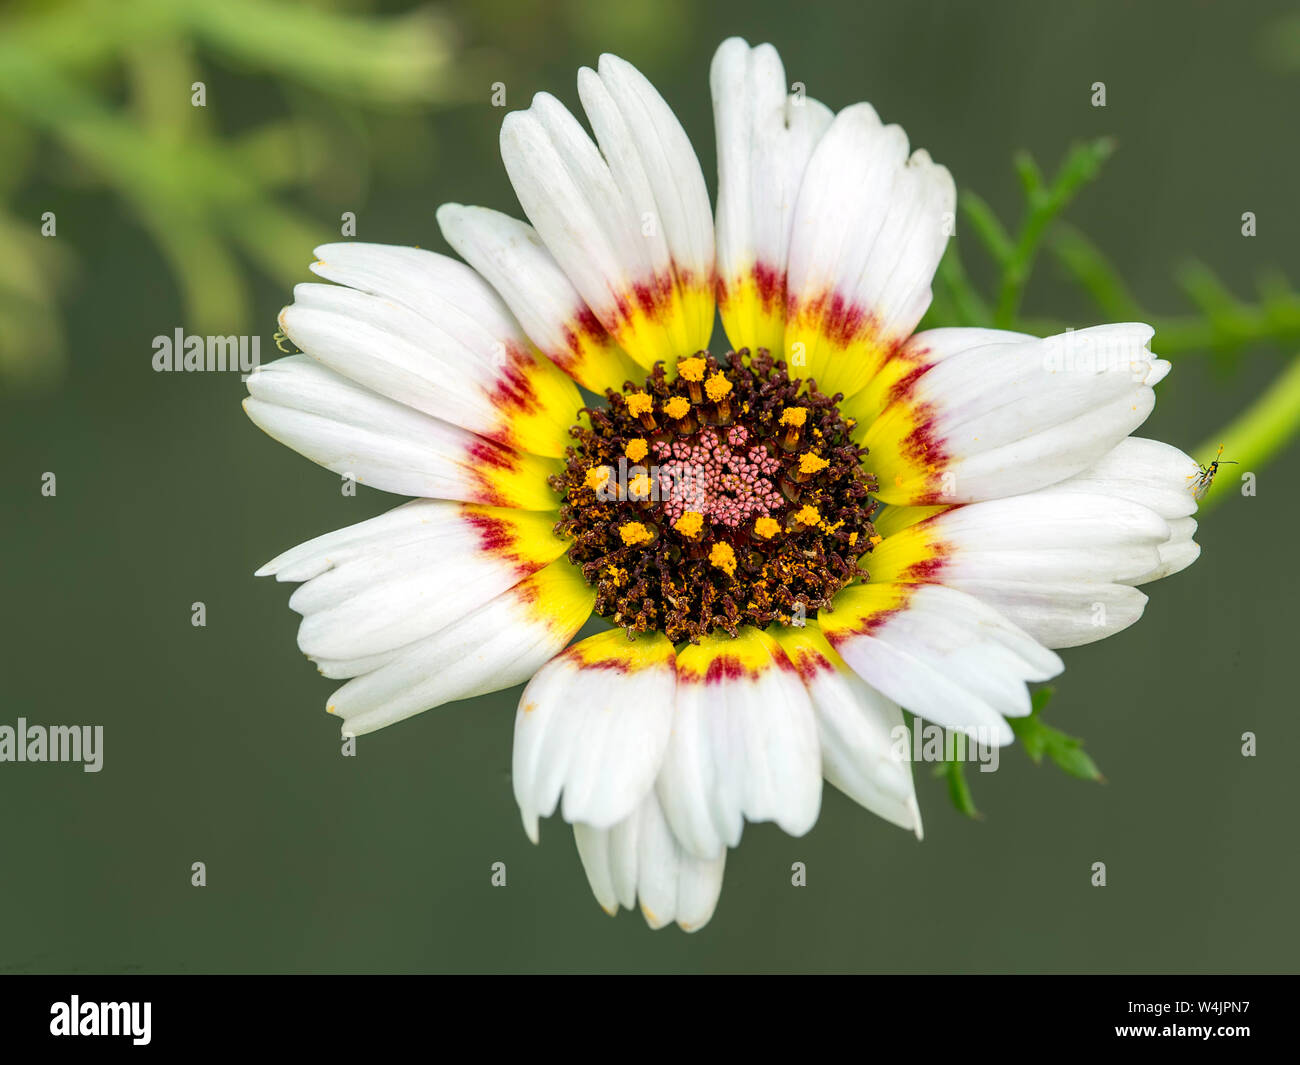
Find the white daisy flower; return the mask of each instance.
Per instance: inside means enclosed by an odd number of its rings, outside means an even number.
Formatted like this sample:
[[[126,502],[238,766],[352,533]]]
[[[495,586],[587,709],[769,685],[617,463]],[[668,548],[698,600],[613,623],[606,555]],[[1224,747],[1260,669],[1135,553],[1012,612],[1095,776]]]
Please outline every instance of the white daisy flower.
[[[303,615],[298,646],[341,685],[328,701],[347,735],[365,734],[436,706],[527,682],[516,718],[513,787],[530,838],[556,809],[573,829],[595,897],[609,912],[638,904],[651,926],[702,927],[715,911],[727,849],[739,845],[745,821],[771,821],[798,837],[817,821],[824,778],[869,810],[921,836],[910,768],[892,741],[903,712],[1004,745],[1014,738],[1006,719],[1030,713],[1028,685],[1062,671],[1056,650],[1099,640],[1136,622],[1147,600],[1139,587],[1196,559],[1192,458],[1165,443],[1129,437],[1147,417],[1168,364],[1150,353],[1151,327],[1109,324],[1050,339],[987,329],[947,328],[915,334],[953,221],[953,179],[864,103],[839,111],[790,93],[777,51],[731,38],[719,48],[710,70],[720,165],[716,218],[689,138],[661,96],[633,66],[612,55],[578,74],[579,94],[596,139],[550,94],[504,119],[501,154],[529,224],[485,208],[443,205],[441,231],[467,264],[419,249],[344,242],[317,248],[319,284],[298,285],[280,324],[303,351],[251,376],[246,411],[267,433],[330,470],[416,501],[287,551],[257,572],[300,584],[289,605]],[[708,354],[717,306],[732,352]],[[569,646],[594,612],[612,627]],[[578,385],[607,397],[585,409]]]

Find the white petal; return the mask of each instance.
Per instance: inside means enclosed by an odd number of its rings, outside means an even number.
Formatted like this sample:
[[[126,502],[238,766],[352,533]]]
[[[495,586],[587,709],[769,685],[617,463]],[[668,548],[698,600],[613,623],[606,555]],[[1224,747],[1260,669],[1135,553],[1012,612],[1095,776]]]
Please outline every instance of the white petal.
[[[415,500],[392,509],[373,518],[324,534],[281,553],[256,571],[255,576],[275,576],[278,581],[295,582],[306,581],[323,573],[337,563],[362,555],[376,546],[408,540],[420,536],[431,519],[436,521],[443,514],[446,503],[428,500]]]
[[[1171,445],[1149,439],[1129,438],[1122,441],[1095,464],[1073,477],[1045,489],[1045,493],[1081,493],[1132,501],[1149,508],[1168,520],[1169,534],[1157,547],[1159,559],[1139,574],[1119,578],[1131,584],[1142,584],[1173,574],[1185,568],[1199,557],[1200,549],[1192,540],[1197,524],[1190,517],[1197,505],[1193,489],[1200,466],[1193,459]]]
[[[707,346],[713,315],[712,225],[708,221],[707,237],[695,231],[697,217],[707,218],[707,199],[697,162],[675,120],[652,88],[617,62],[603,65],[601,75],[583,74],[580,86],[605,157],[574,118],[552,95],[538,93],[529,109],[507,115],[501,130],[502,158],[525,213],[597,319],[635,361],[646,368]],[[707,276],[698,276],[695,263],[675,261],[673,249],[697,248],[707,242]]]
[[[406,651],[407,647],[399,647],[383,653],[355,658],[317,658],[313,660],[320,674],[330,679],[345,680],[375,671],[393,661]]]
[[[964,352],[997,344],[1009,344],[1038,341],[1038,337],[1024,333],[1006,330],[971,327],[940,327],[916,334],[908,340],[906,348],[914,360],[929,366]]]
[[[651,211],[659,225],[668,259],[679,279],[689,278],[712,285],[715,253],[712,211],[702,170],[686,133],[658,91],[634,66],[615,55],[601,55],[597,72],[585,67],[579,74],[579,93],[599,144],[624,195],[630,197],[642,223],[642,237],[651,241],[659,238],[646,235],[645,214]],[[707,319],[690,324],[690,336],[706,344],[713,325],[711,301]]]
[[[445,204],[436,212],[439,225],[447,242],[497,290],[531,340],[544,354],[584,386],[600,394],[607,388],[619,389],[627,379],[639,380],[644,373],[617,348],[532,227],[502,213],[480,207]]]
[[[1107,496],[1045,491],[953,508],[885,540],[868,558],[867,565],[876,581],[906,580],[909,567],[934,560],[926,575],[947,583],[957,580],[1016,580],[1021,581],[1123,583],[1150,569],[1158,561],[1157,548],[1170,537],[1169,525],[1158,514],[1142,505]]]
[[[604,160],[571,114],[553,96],[539,92],[528,110],[507,114],[501,128],[501,155],[526,215],[586,302],[604,320],[633,279],[652,277],[657,266],[637,230],[635,216],[622,197]]]
[[[553,515],[505,508],[480,507],[439,501],[417,501],[377,518],[304,544],[270,563],[258,573],[276,572],[280,580],[307,580],[290,598],[289,606],[304,616],[297,641],[302,652],[317,661],[367,659],[394,651],[452,624],[557,558],[567,545],[551,531]]]
[[[751,49],[742,38],[729,38],[716,51],[710,71],[718,157],[717,252],[721,311],[729,339],[734,349],[764,347],[783,358],[787,266],[795,206],[809,157],[833,118],[828,108],[812,98],[788,93],[785,73],[777,50],[767,43]]]
[[[824,393],[857,393],[890,350],[909,336],[931,302],[930,283],[953,226],[956,191],[950,174],[921,150],[908,156],[907,135],[897,126],[883,126],[871,105],[859,104],[841,110],[818,143],[807,166],[795,211],[789,259],[787,347],[802,343],[806,375],[815,378]]]
[[[1137,324],[1095,327],[1042,341],[990,340],[987,331],[973,331],[969,350],[952,352],[956,331],[946,331],[947,357],[929,366],[920,358],[909,376],[891,379],[893,385],[884,396],[875,385],[846,404],[846,410],[867,427],[863,438],[885,502],[915,505],[968,502],[1024,493],[1055,484],[1096,464],[1147,417],[1155,403],[1150,384],[1164,372],[1146,347],[1152,332],[1149,326]],[[923,334],[908,345],[908,351],[925,351],[929,341]]]
[[[323,276],[355,286],[304,284],[295,287],[295,302],[281,312],[280,321],[286,333],[308,355],[375,392],[506,445],[553,456],[562,455],[582,400],[574,385],[554,364],[539,356],[492,288],[463,263],[419,249],[342,243],[316,249],[323,259],[312,268]]]
[[[908,732],[899,706],[870,687],[849,668],[825,640],[815,622],[802,627],[782,630],[775,634],[801,676],[808,691],[817,720],[821,744],[823,772],[826,780],[871,812],[922,837],[921,817],[914,790],[907,744]]]
[[[250,418],[272,437],[337,474],[351,476],[359,483],[403,495],[505,504],[533,509],[554,509],[557,501],[545,480],[554,470],[545,460],[507,449],[450,424],[383,397],[334,372],[307,356],[291,356],[262,366],[247,379],[250,396],[243,405]]]
[[[334,693],[327,708],[344,719],[344,735],[362,735],[444,703],[510,687],[525,680],[566,645],[590,614],[594,595],[568,560],[561,558],[463,618],[404,648],[401,654],[373,672],[354,678]]]
[[[1055,649],[1084,645],[1110,636],[1132,625],[1141,617],[1148,597],[1129,585],[1097,582],[1063,582],[1021,581],[1002,579],[955,579],[946,584],[985,602],[1044,646]]]
[[[1066,647],[1092,642],[1124,629],[1140,617],[1147,598],[1126,587],[1159,565],[1161,545],[1170,538],[1170,524],[1149,508],[1119,497],[1049,489],[1018,496],[950,508],[886,537],[865,560],[873,580],[883,582],[940,582],[981,599],[1047,647]]]
[[[966,594],[940,585],[867,585],[853,586],[836,596],[834,612],[821,618],[822,631],[841,657],[871,686],[916,715],[948,728],[966,731],[985,745],[1007,745],[1015,737],[1003,717],[1027,716],[1031,709],[1026,682],[1046,680],[1063,670],[1061,660],[991,608]]]
[[[581,860],[598,903],[612,916],[620,905],[631,910],[638,898],[647,923],[655,930],[675,921],[684,931],[695,932],[711,919],[720,894],[725,864],[725,851],[715,858],[699,858],[683,848],[672,834],[653,788],[636,811],[614,827],[602,830],[582,823],[574,824],[574,834]]]
[[[418,248],[348,241],[322,245],[314,250],[319,260],[311,265],[312,272],[329,280],[411,310],[482,358],[490,360],[495,342],[504,339],[519,341],[518,324],[491,287],[470,268],[451,258]],[[329,299],[315,305],[330,308]]]
[[[1178,572],[1190,565],[1199,557],[1200,547],[1192,539],[1198,525],[1193,518],[1180,518],[1169,521],[1170,537],[1159,546],[1159,562],[1154,568],[1130,580],[1131,584],[1143,584],[1160,579]]]
[[[814,825],[820,808],[821,770],[816,723],[806,691],[781,647],[765,633],[746,629],[738,639],[712,637],[683,649],[678,656],[677,706],[672,735],[656,787],[673,832],[692,853],[707,859],[738,843],[745,821],[774,821],[790,835],[802,835]]]
[[[1121,441],[1093,465],[1074,476],[1052,486],[1049,490],[1055,492],[1078,492],[1115,497],[1142,504],[1167,519],[1188,517],[1195,512],[1197,504],[1189,485],[1200,470],[1196,461],[1171,445],[1155,440],[1131,437]]]
[[[632,641],[619,629],[577,643],[539,669],[521,696],[515,724],[513,763],[514,791],[528,834],[536,843],[538,818],[552,815],[563,792],[563,818],[605,830],[628,817],[653,787],[671,727],[676,683],[673,647],[661,633],[647,633]]]

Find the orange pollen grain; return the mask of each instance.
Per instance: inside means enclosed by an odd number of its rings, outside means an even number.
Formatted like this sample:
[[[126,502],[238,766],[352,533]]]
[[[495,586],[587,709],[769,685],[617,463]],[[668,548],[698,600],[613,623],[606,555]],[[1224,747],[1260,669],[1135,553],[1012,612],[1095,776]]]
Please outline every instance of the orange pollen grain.
[[[719,542],[714,544],[710,552],[709,559],[711,565],[722,570],[729,576],[734,576],[736,565],[735,553],[729,544]]]
[[[829,465],[828,461],[811,452],[807,452],[800,456],[799,465],[800,472],[804,474],[814,474],[824,469]]]
[[[699,512],[693,511],[686,511],[673,526],[679,533],[688,538],[692,538],[700,534],[704,523],[703,515]]]
[[[789,407],[784,409],[780,421],[781,424],[797,427],[801,427],[805,423],[808,412],[806,408],[798,407]]]
[[[629,412],[634,416],[640,416],[651,411],[653,406],[653,402],[650,396],[643,392],[641,393],[633,393],[627,396],[626,401]]]
[[[765,516],[757,519],[755,523],[755,533],[764,539],[770,539],[780,531],[780,523],[771,517]]]
[[[607,466],[602,465],[590,467],[585,475],[584,484],[589,489],[596,491],[607,483],[611,473],[611,469]]]
[[[796,519],[802,524],[810,526],[815,526],[819,524],[821,520],[821,516],[817,508],[811,505],[805,505],[795,515]]]
[[[721,400],[732,391],[733,386],[723,373],[718,372],[709,377],[705,385],[705,390],[709,399],[715,403]]]
[[[644,524],[637,522],[631,522],[620,527],[619,534],[624,544],[628,546],[643,544],[651,540],[651,534]]]
[[[677,369],[680,377],[688,382],[698,382],[702,380],[707,366],[705,359],[698,357],[691,357],[678,363]]]
[[[628,487],[629,495],[635,500],[643,500],[649,498],[651,491],[651,478],[646,474],[642,474],[635,477],[628,482]]]
[[[626,457],[632,462],[639,462],[647,456],[648,452],[648,445],[645,439],[641,438],[630,440],[625,450]]]
[[[666,402],[664,406],[664,410],[667,415],[673,419],[678,420],[685,416],[690,410],[690,401],[684,397],[673,397]]]

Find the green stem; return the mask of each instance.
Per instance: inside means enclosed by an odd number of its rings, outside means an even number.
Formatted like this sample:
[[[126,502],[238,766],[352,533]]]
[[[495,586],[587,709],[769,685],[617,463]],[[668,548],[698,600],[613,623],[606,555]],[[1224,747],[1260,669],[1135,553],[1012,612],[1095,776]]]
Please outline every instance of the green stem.
[[[937,280],[961,324],[971,326],[984,326],[991,323],[991,313],[987,305],[966,274],[956,244],[952,243],[949,247],[939,266]]]
[[[997,244],[993,253],[1001,260],[1002,272],[993,322],[997,328],[1010,329],[1017,318],[1023,294],[1048,227],[1072,201],[1080,189],[1095,177],[1103,163],[1113,151],[1113,142],[1104,138],[1072,147],[1050,186],[1045,184],[1041,173],[1028,153],[1020,153],[1015,161],[1027,202],[1026,214],[1016,241],[1010,250]]]
[[[1212,457],[1220,443],[1224,444],[1243,472],[1251,472],[1265,464],[1282,448],[1300,428],[1300,356],[1295,356],[1288,367],[1264,392],[1260,398],[1237,417],[1206,440],[1196,452],[1197,459]],[[1212,488],[1200,505],[1200,513],[1204,513],[1222,500],[1223,492]]]

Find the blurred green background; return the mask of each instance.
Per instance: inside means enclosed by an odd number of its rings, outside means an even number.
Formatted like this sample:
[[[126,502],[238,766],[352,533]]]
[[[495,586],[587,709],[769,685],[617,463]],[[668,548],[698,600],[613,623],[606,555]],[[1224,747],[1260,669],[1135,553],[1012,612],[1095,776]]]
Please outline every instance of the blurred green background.
[[[105,726],[105,769],[0,763],[4,850],[0,868],[0,971],[1294,971],[1297,967],[1296,750],[1294,529],[1300,516],[1293,443],[1258,470],[1258,496],[1243,499],[1222,473],[1220,505],[1201,524],[1202,560],[1155,587],[1144,620],[1118,638],[1068,652],[1049,721],[1084,738],[1109,783],[1085,784],[1008,748],[997,774],[968,773],[983,820],[964,819],[925,766],[916,772],[927,837],[921,844],[828,790],[818,826],[802,840],[756,824],[730,858],[719,911],[702,933],[650,932],[636,913],[609,920],[592,900],[567,827],[551,820],[534,848],[521,830],[508,779],[516,690],[442,708],[358,741],[358,757],[341,758],[337,723],[322,712],[331,685],[297,652],[287,586],[252,578],[254,568],[289,545],[386,510],[395,500],[368,489],[344,498],[337,478],[263,436],[242,414],[239,375],[153,373],[151,338],[174,331],[260,334],[269,361],[276,314],[345,210],[357,213],[357,239],[444,248],[433,218],[441,201],[478,203],[519,213],[495,146],[502,111],[489,105],[492,82],[505,82],[511,109],[545,88],[576,108],[575,69],[612,50],[640,65],[678,112],[715,184],[707,63],[728,34],[778,45],[790,79],[836,108],[866,98],[1011,222],[1022,205],[1011,155],[1028,148],[1050,172],[1073,141],[1113,134],[1119,150],[1067,214],[1114,262],[1142,305],[1170,315],[1189,311],[1176,271],[1197,258],[1245,300],[1267,269],[1300,281],[1300,219],[1295,210],[1300,39],[1292,3],[775,2],[454,2],[437,6],[128,1],[10,5],[0,17],[0,259],[0,351],[5,709],[0,720]],[[1275,341],[1180,355],[1143,432],[1191,450],[1259,396],[1298,349],[1278,321]],[[1026,293],[1025,313],[1088,326],[1101,316],[1046,255]],[[987,285],[993,272],[965,226],[957,238],[968,272]],[[191,862],[206,862],[208,887],[190,887]],[[193,81],[206,82],[207,108],[189,106]],[[1258,734],[1258,757],[1241,757],[1242,732]],[[793,861],[807,863],[808,887],[790,886]],[[1258,236],[1241,236],[1241,212],[1257,213]],[[56,212],[57,237],[39,237],[44,211]],[[1093,82],[1106,82],[1107,108],[1089,105]],[[1094,861],[1107,863],[1108,886],[1089,885]],[[495,861],[507,863],[508,887],[490,886]],[[206,603],[207,627],[190,625],[192,602]],[[40,495],[43,472],[57,474],[57,497]]]

